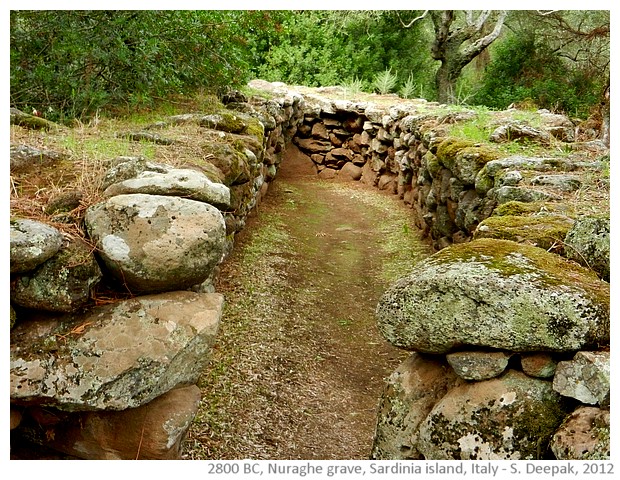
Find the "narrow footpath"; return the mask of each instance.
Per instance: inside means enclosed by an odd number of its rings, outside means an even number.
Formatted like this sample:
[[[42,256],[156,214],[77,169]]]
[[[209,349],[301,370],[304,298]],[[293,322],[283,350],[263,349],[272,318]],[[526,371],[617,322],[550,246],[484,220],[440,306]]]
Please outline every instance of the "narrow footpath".
[[[411,220],[412,212],[395,197],[357,182],[319,181],[313,171],[312,162],[294,147],[290,147],[269,192],[237,240],[234,251],[222,266],[216,290],[226,296],[226,303],[218,340],[213,350],[212,359],[199,384],[204,395],[199,412],[189,432],[184,457],[190,459],[367,459],[370,453],[376,418],[376,410],[385,379],[408,354],[386,343],[376,328],[374,312],[378,299],[392,281],[405,274],[431,251],[420,238]]]

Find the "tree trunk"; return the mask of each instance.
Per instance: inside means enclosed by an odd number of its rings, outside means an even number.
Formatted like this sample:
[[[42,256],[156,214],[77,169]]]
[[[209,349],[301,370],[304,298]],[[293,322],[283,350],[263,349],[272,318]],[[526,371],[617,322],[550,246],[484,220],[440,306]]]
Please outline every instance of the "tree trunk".
[[[450,10],[444,11],[435,11],[430,14],[433,22],[435,31],[435,38],[431,50],[434,59],[441,61],[441,65],[438,70],[435,79],[439,103],[450,103],[454,101],[454,92],[457,81],[464,67],[480,54],[494,41],[499,37],[507,12],[499,11],[493,28],[490,33],[485,34],[487,24],[492,13],[491,11],[480,11],[475,16],[473,11],[465,12],[464,24],[455,27],[456,13]]]

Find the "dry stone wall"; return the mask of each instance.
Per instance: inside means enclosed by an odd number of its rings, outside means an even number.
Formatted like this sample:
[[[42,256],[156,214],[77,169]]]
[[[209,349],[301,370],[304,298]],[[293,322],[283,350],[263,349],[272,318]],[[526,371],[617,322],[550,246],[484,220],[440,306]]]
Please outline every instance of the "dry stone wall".
[[[205,161],[181,167],[135,158],[112,159],[104,183],[104,200],[89,207],[84,221],[94,250],[50,227],[24,218],[11,221],[11,429],[33,441],[79,458],[179,458],[181,443],[197,406],[195,383],[206,362],[220,320],[223,298],[212,288],[219,264],[232,249],[235,237],[276,176],[286,145],[291,141],[314,162],[318,179],[362,182],[400,197],[437,252],[387,291],[376,309],[379,327],[388,341],[413,353],[390,377],[380,402],[372,458],[444,459],[609,458],[609,211],[591,186],[610,196],[604,175],[606,147],[598,141],[576,142],[574,124],[565,117],[544,111],[536,112],[536,128],[520,120],[518,111],[496,112],[483,120],[492,129],[487,141],[474,141],[453,133],[453,127],[477,120],[479,112],[418,100],[405,102],[393,96],[356,102],[344,99],[342,89],[294,89],[283,84],[254,81],[249,86],[264,93],[250,99],[236,92],[226,97],[227,109],[217,113],[178,115],[131,133],[129,137],[168,146],[172,141],[156,132],[193,122],[203,128]],[[58,155],[19,144],[11,147],[12,171],[27,171],[31,163],[58,161]],[[506,152],[494,146],[517,139],[574,152],[566,156]],[[132,298],[94,307],[89,290],[102,282],[129,290]],[[141,435],[118,435],[127,424],[144,427]],[[60,442],[57,431],[71,432]]]
[[[64,213],[81,204],[78,191],[53,221],[84,222],[85,238],[78,238],[40,220],[15,217],[11,219],[11,364],[10,383],[12,436],[16,440],[25,439],[68,458],[99,459],[176,459],[181,457],[183,441],[200,402],[200,391],[195,385],[206,366],[218,331],[224,299],[212,286],[220,264],[233,247],[235,235],[244,228],[245,221],[264,196],[281,163],[285,145],[289,143],[303,117],[303,97],[287,94],[272,100],[235,94],[227,97],[227,107],[216,113],[177,115],[124,136],[137,141],[174,145],[162,132],[171,132],[176,126],[193,123],[203,130],[205,158],[181,167],[132,156],[109,159],[109,167],[102,181],[102,201],[87,207],[83,220]],[[24,145],[11,145],[12,175],[25,175],[43,165],[52,167],[63,156]],[[113,293],[108,301],[95,300],[93,290],[103,285]],[[62,203],[56,202],[50,214],[54,216]]]
[[[306,114],[293,142],[314,161],[318,178],[362,182],[398,196],[413,210],[413,218],[438,251],[387,290],[377,307],[378,328],[390,343],[414,353],[389,378],[380,402],[371,459],[609,459],[609,322],[609,210],[597,196],[583,198],[584,183],[601,175],[607,150],[598,140],[575,143],[575,126],[568,118],[541,110],[530,118],[538,123],[536,128],[516,119],[518,111],[497,112],[484,120],[493,128],[486,142],[477,142],[450,133],[451,127],[477,119],[477,112],[420,101],[354,102],[326,97],[327,90],[306,93]],[[541,147],[536,155],[505,153],[495,145],[525,140]],[[603,179],[587,186],[608,195],[608,186]],[[564,149],[574,154],[562,156],[546,154],[545,149]]]

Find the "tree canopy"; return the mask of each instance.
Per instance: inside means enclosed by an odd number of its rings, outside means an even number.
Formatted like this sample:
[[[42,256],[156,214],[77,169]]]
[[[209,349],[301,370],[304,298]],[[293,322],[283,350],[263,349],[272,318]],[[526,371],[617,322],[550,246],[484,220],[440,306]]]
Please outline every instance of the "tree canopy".
[[[359,88],[406,92],[406,96],[417,96],[448,103],[469,102],[502,109],[515,102],[527,100],[538,106],[585,117],[599,104],[609,81],[609,11],[337,11],[173,11],[10,11],[11,106],[42,111],[51,119],[86,117],[100,110],[150,105],[166,96],[207,91],[215,93],[244,85],[251,77],[315,86],[356,84]]]

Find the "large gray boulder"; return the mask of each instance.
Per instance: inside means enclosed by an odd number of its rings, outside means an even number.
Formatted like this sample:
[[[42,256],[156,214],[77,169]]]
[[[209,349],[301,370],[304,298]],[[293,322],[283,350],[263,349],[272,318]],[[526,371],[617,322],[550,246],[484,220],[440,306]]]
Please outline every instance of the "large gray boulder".
[[[106,174],[105,182],[107,186],[103,196],[110,197],[118,195],[139,193],[156,195],[175,196],[191,199],[211,204],[220,209],[230,209],[230,191],[228,187],[220,183],[213,182],[203,173],[196,170],[176,168],[163,164],[146,161],[137,157],[114,167]]]
[[[11,301],[16,305],[31,309],[55,312],[74,312],[86,305],[91,297],[91,291],[99,282],[102,278],[102,273],[90,246],[84,242],[76,239],[66,243],[57,254],[53,256],[34,270],[15,276],[11,282]]]
[[[575,351],[609,343],[610,303],[609,284],[599,279],[594,273],[542,249],[505,240],[481,239],[446,248],[416,265],[410,275],[395,282],[381,298],[376,311],[379,329],[389,342],[404,349],[430,353],[445,353],[467,346],[487,347],[517,352],[538,351]]]
[[[225,244],[225,221],[219,210],[211,205],[193,200],[172,197],[142,194],[130,194],[115,196],[88,209],[85,220],[89,234],[98,247],[98,253],[109,271],[132,292],[156,292],[185,289],[203,282],[222,258]]]
[[[485,381],[468,383],[453,388],[437,403],[421,425],[417,447],[427,460],[518,460],[543,458],[548,449],[549,440],[568,413],[568,407],[558,393],[554,392],[549,381],[529,377],[519,371],[509,370],[504,376]]]
[[[63,237],[59,230],[51,226],[41,222],[27,219],[18,219],[10,222],[10,273],[21,273],[29,271],[41,264],[57,253],[61,248],[63,241]]]
[[[36,332],[19,323],[11,332],[10,373],[10,396],[13,404],[50,406],[67,411],[102,410],[122,410],[143,405],[179,385],[188,385],[196,382],[208,360],[210,349],[218,329],[224,297],[219,294],[202,294],[191,292],[168,292],[163,294],[140,297],[96,308],[84,316],[66,318],[62,321],[38,321]]]

